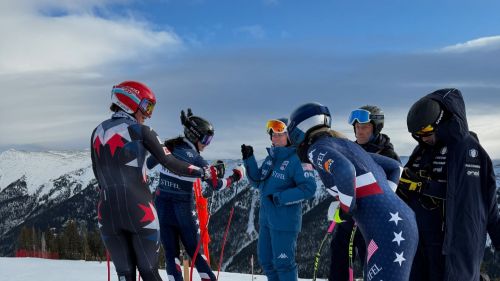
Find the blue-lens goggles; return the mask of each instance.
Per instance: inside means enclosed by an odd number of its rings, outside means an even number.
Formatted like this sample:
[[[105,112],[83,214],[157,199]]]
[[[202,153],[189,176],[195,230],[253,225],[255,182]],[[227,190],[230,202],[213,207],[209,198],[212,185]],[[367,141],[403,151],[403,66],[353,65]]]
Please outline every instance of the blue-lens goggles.
[[[199,140],[201,144],[205,145],[209,145],[212,139],[213,139],[213,135],[206,135],[202,137],[201,140]]]
[[[350,125],[354,125],[354,124],[356,121],[360,123],[366,123],[370,122],[370,112],[366,110],[362,109],[356,109],[351,112],[349,117],[348,122]]]
[[[372,120],[383,119],[384,115],[375,114],[371,114],[368,110],[361,109],[357,109],[352,111],[349,117],[348,122],[350,125],[354,125],[355,122],[362,123],[367,123],[371,121]]]

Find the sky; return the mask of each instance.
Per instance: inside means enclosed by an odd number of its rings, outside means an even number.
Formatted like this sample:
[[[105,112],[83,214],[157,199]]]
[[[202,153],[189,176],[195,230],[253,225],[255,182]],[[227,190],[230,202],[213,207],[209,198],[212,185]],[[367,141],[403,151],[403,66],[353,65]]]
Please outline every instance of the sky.
[[[12,148],[32,151],[89,149],[91,131],[101,122],[109,117],[110,89],[123,80],[136,80],[146,83],[156,94],[157,104],[152,119],[145,121],[164,139],[182,134],[179,116],[181,109],[192,108],[193,113],[211,121],[215,128],[215,139],[202,154],[209,159],[240,157],[241,143],[253,145],[258,158],[263,158],[270,141],[264,126],[268,119],[286,117],[301,104],[314,101],[328,106],[333,116],[333,127],[353,139],[353,131],[347,120],[350,111],[366,104],[376,104],[385,111],[386,121],[383,132],[389,135],[399,155],[409,155],[416,143],[407,132],[406,116],[411,105],[424,95],[441,88],[456,87],[462,91],[466,105],[470,129],[478,133],[481,143],[493,158],[500,159],[500,114],[498,110],[500,103],[500,1],[435,0],[409,1],[398,0],[360,1],[209,0],[90,0],[82,1],[60,0],[2,0],[0,4],[0,133],[0,152]]]

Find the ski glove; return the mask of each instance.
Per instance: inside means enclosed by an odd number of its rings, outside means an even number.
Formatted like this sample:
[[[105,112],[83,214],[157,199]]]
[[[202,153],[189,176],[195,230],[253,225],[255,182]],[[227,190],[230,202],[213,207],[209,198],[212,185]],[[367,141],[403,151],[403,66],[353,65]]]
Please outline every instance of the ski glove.
[[[242,159],[245,160],[253,156],[253,147],[248,145],[243,144],[241,145]]]
[[[203,174],[201,180],[207,183],[213,188],[217,187],[218,181],[217,171],[216,167],[212,166],[206,166],[208,167],[203,167]]]
[[[230,177],[232,181],[232,182],[236,182],[241,180],[244,176],[245,177],[246,172],[244,166],[240,165],[237,166],[237,167],[233,169],[233,173]]]
[[[404,169],[399,182],[398,187],[401,187],[402,189],[417,192],[421,192],[427,185],[430,179],[430,178],[425,175],[419,171],[421,173],[416,173],[412,171],[408,168],[404,168]]]
[[[219,179],[222,179],[224,177],[225,173],[225,162],[224,164],[223,160],[218,160],[212,165],[215,167],[217,171],[217,175]]]

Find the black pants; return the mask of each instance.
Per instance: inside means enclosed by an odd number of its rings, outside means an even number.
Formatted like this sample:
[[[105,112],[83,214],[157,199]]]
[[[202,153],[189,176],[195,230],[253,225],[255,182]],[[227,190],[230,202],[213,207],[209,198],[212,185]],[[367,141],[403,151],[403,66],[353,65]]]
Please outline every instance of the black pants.
[[[338,224],[337,228],[331,240],[330,251],[331,249],[331,258],[330,271],[328,281],[349,281],[349,245],[352,231],[354,226],[354,222],[351,217],[350,219]],[[353,242],[353,263],[356,257],[356,249],[362,266],[363,266],[366,258],[366,248],[364,240],[359,230],[357,230]]]
[[[416,254],[414,260],[409,281],[438,281],[443,280],[445,268],[445,257],[442,253],[442,248],[444,240],[443,219],[443,203],[440,201],[432,200],[428,197],[425,196],[415,197],[407,204],[414,210],[416,217],[419,230],[419,241]]]
[[[105,201],[101,200],[98,209],[98,218],[100,226],[101,236],[115,266],[119,280],[136,281],[136,267],[139,271],[140,275],[144,281],[160,281],[162,280],[158,272],[158,262],[160,242],[159,239],[159,224],[155,209],[152,202],[136,202],[122,200],[120,201]]]

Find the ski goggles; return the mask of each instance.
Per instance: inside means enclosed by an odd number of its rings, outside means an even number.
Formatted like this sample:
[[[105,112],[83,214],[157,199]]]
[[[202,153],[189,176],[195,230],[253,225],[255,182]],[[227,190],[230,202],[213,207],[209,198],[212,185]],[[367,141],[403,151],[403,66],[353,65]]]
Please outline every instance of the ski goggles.
[[[139,108],[143,114],[147,116],[147,117],[151,117],[152,114],[155,106],[155,103],[145,98],[139,103]]]
[[[348,123],[353,126],[355,122],[362,123],[367,123],[373,120],[383,119],[384,115],[375,114],[371,114],[368,110],[360,109],[356,109],[351,112],[349,117],[348,119]]]
[[[271,129],[273,133],[283,133],[287,132],[287,125],[282,121],[274,119],[267,121],[266,125],[266,129],[267,133],[271,133]]]
[[[433,126],[431,125],[429,125],[427,126],[415,133],[416,136],[421,137],[427,137],[435,133],[435,130]]]
[[[199,141],[202,145],[206,145],[205,146],[210,144],[211,140],[213,139],[213,135],[204,135]]]

